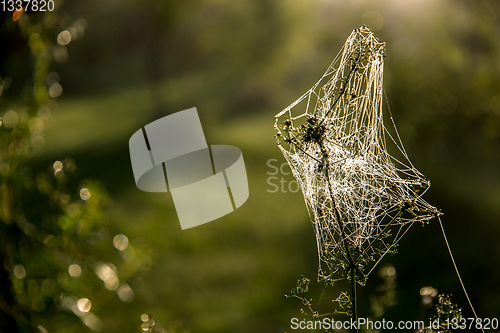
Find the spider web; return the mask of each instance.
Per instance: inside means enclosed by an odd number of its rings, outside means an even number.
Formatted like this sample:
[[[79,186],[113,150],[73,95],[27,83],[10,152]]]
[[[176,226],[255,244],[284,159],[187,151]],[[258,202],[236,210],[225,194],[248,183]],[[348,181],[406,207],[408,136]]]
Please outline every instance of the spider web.
[[[364,26],[353,31],[336,57],[319,81],[307,92],[277,115],[275,125],[279,146],[301,188],[316,235],[319,260],[318,280],[333,278],[336,272],[345,277],[352,268],[356,270],[359,282],[363,283],[380,260],[388,253],[396,253],[397,243],[415,222],[425,223],[441,213],[421,198],[431,184],[412,164],[404,148],[391,115],[392,135],[384,125],[382,112],[383,86],[384,43],[377,39],[369,29]],[[389,144],[392,155],[388,153]]]

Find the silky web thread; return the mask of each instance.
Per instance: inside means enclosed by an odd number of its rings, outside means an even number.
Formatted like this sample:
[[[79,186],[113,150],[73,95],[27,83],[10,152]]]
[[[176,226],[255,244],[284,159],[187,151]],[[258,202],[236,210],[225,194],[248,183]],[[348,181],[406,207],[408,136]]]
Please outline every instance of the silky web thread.
[[[364,26],[353,31],[342,48],[319,81],[297,100],[275,116],[278,145],[300,186],[315,231],[318,251],[318,279],[331,280],[336,273],[343,275],[356,266],[366,279],[386,254],[394,251],[399,241],[415,222],[427,223],[431,218],[438,217],[445,241],[457,275],[476,319],[478,318],[467,293],[455,262],[440,217],[442,213],[421,198],[430,186],[430,182],[413,165],[404,147],[390,108],[387,103],[391,127],[387,128],[383,123],[382,96],[387,100],[383,86],[384,43],[377,39],[369,29]]]
[[[465,287],[460,274],[450,247],[441,219],[438,215],[438,219],[447,248],[452,262],[458,278],[465,295],[474,315],[477,321],[478,320],[479,320],[468,294]],[[484,331],[482,327],[481,326],[481,331],[484,333]]]
[[[398,242],[415,222],[426,223],[438,214],[437,209],[423,200],[422,196],[428,189],[431,183],[412,164],[404,148],[391,116],[391,121],[396,133],[397,140],[384,125],[382,108],[383,100],[383,71],[385,43],[378,40],[368,28],[362,27],[353,31],[342,48],[319,81],[307,92],[277,115],[275,125],[279,147],[288,163],[302,191],[316,235],[319,262],[318,279],[328,278],[337,272],[357,266],[359,271],[366,271],[366,278],[386,254],[396,250]],[[395,150],[392,155],[388,150],[388,144]]]

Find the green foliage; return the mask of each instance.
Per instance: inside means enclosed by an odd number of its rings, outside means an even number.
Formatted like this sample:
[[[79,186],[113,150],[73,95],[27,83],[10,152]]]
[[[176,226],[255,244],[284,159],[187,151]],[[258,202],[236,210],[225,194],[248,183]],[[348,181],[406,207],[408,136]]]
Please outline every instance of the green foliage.
[[[353,314],[353,300],[352,296],[345,292],[341,292],[339,296],[331,301],[337,304],[336,308],[329,312],[321,312],[320,307],[324,299],[327,290],[329,286],[333,286],[336,281],[322,281],[325,285],[322,293],[319,299],[316,303],[316,308],[313,307],[313,298],[309,298],[309,290],[310,280],[302,275],[297,281],[297,286],[291,290],[290,294],[285,296],[285,298],[296,298],[300,300],[307,310],[300,309],[301,314],[307,317],[311,317],[315,320],[318,320],[323,317],[340,314],[350,316]]]
[[[438,297],[438,302],[436,305],[436,314],[434,317],[435,320],[439,320],[441,322],[450,322],[450,323],[454,320],[458,320],[462,318],[462,309],[456,304],[451,301],[451,295],[445,294],[439,294]]]
[[[285,298],[296,298],[302,301],[302,304],[308,307],[314,315],[314,312],[311,307],[312,305],[312,299],[307,299],[305,296],[309,289],[310,279],[307,278],[302,275],[297,281],[297,285],[296,288],[292,289],[290,293],[290,295],[285,295]],[[304,315],[305,313],[302,308],[301,311]]]
[[[46,169],[37,167],[32,158],[42,153],[45,143],[43,132],[51,123],[51,110],[57,106],[56,99],[62,92],[58,73],[51,72],[53,61],[64,62],[67,55],[65,46],[54,43],[61,27],[71,26],[77,38],[76,24],[58,8],[54,12],[36,13],[24,13],[17,22],[7,18],[0,27],[4,33],[10,34],[11,39],[6,41],[8,47],[22,56],[5,59],[7,77],[1,80],[0,91],[0,212],[0,280],[2,284],[0,291],[0,332],[27,332],[38,331],[61,332],[86,330],[85,326],[95,331],[103,329],[103,320],[98,316],[110,297],[99,297],[105,292],[115,291],[120,300],[127,303],[133,301],[134,293],[129,284],[138,270],[152,263],[147,249],[127,244],[119,248],[126,262],[118,267],[100,258],[99,248],[112,243],[107,226],[109,218],[105,212],[113,204],[101,182],[88,180],[79,181],[77,174],[80,170],[72,158],[56,161]],[[18,66],[23,66],[30,70],[21,70]]]
[[[338,303],[340,311],[336,313],[343,313],[347,315],[348,316],[352,316],[353,312],[353,296],[345,292],[341,292],[339,296],[334,301]]]
[[[301,277],[297,282],[297,287],[296,292],[300,294],[306,293],[308,291],[310,282],[310,279],[307,278],[303,276],[301,276]],[[292,290],[292,293],[294,293],[294,290]]]
[[[462,312],[460,307],[456,304],[451,301],[451,295],[445,294],[439,294],[438,297],[438,302],[435,307],[436,313],[433,317],[431,326],[427,327],[423,330],[420,330],[419,333],[423,331],[433,333],[450,333],[454,330],[459,331],[467,328],[467,321],[462,322]]]

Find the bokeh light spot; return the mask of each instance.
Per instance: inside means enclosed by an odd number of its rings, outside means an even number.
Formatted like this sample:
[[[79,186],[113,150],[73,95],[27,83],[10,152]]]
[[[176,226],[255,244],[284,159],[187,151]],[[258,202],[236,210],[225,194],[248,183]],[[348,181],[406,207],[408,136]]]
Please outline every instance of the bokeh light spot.
[[[121,234],[117,235],[116,235],[113,240],[113,244],[117,250],[123,251],[127,248],[129,244],[129,240],[128,239],[125,235]]]
[[[20,18],[24,11],[24,9],[22,8],[20,9],[19,9],[15,11],[14,10],[13,16],[13,20],[16,21]]]
[[[81,267],[77,264],[73,264],[69,266],[68,271],[70,275],[71,276],[75,278],[80,276],[82,272]]]
[[[101,331],[103,326],[103,324],[101,320],[95,315],[91,313],[89,313],[82,319],[85,325],[89,328],[94,331]]]
[[[109,266],[112,264],[99,263],[95,265],[95,271],[97,276],[104,282],[105,286],[108,290],[115,290],[118,288],[119,284],[119,280],[115,273],[116,268],[112,265],[114,267],[113,268]]]
[[[80,195],[81,199],[85,200],[89,200],[91,196],[91,194],[89,190],[87,189],[89,188],[82,188],[80,191]]]
[[[109,290],[115,290],[118,288],[119,284],[119,280],[117,276],[115,275],[111,275],[107,277],[104,280],[105,287]]]
[[[18,115],[15,111],[11,110],[10,110],[6,112],[3,117],[3,126],[8,129],[11,129],[17,126],[19,120],[19,116]]]
[[[121,286],[120,286],[116,292],[121,301],[125,303],[130,303],[133,301],[135,294],[134,296],[134,291],[131,289],[129,285],[125,284]]]
[[[108,277],[116,274],[114,270],[108,265],[104,263],[97,263],[95,269],[96,275],[103,281]]]
[[[55,161],[53,165],[54,172],[56,173],[62,170],[63,168],[63,163],[60,161]]]
[[[26,271],[23,265],[16,265],[13,270],[15,277],[19,279],[23,279],[26,275]]]
[[[53,83],[58,83],[60,81],[60,77],[58,73],[56,72],[52,72],[47,75],[46,81],[49,86],[55,84]]]
[[[90,311],[91,305],[91,303],[89,299],[87,298],[82,298],[78,300],[77,304],[78,310],[80,310],[82,312],[86,312]]]
[[[62,30],[57,37],[57,43],[61,45],[66,45],[70,43],[72,38],[71,33],[67,30]]]
[[[87,21],[84,19],[79,19],[74,22],[73,26],[76,31],[77,35],[77,39],[82,38],[84,35],[85,30],[87,26]]]
[[[49,93],[50,97],[55,98],[59,97],[62,93],[63,90],[61,85],[59,83],[55,83],[51,85],[49,89]]]
[[[49,108],[46,106],[42,106],[38,111],[38,116],[42,119],[46,119],[50,117],[51,113],[50,108]]]

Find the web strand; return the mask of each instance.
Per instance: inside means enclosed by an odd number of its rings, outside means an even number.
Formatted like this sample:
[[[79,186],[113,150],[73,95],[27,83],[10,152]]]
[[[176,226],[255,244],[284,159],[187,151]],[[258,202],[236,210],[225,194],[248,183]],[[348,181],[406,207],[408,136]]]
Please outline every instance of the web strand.
[[[476,320],[479,321],[478,317],[466,290],[465,286],[463,282],[457,266],[448,241],[442,222],[439,216],[438,215],[438,219],[447,248],[456,273],[467,300]],[[481,326],[481,331],[484,333],[484,331],[482,327]]]
[[[394,253],[401,238],[415,222],[426,223],[440,212],[421,198],[428,189],[431,183],[412,165],[390,114],[394,137],[383,124],[383,85],[384,43],[377,39],[369,29],[362,27],[353,31],[340,51],[318,82],[307,92],[277,115],[275,125],[279,147],[288,163],[302,191],[315,232],[318,247],[319,269],[318,279],[332,279],[332,274],[341,273],[344,277],[349,270],[354,269],[365,278],[356,278],[362,283],[380,260],[388,253]]]

